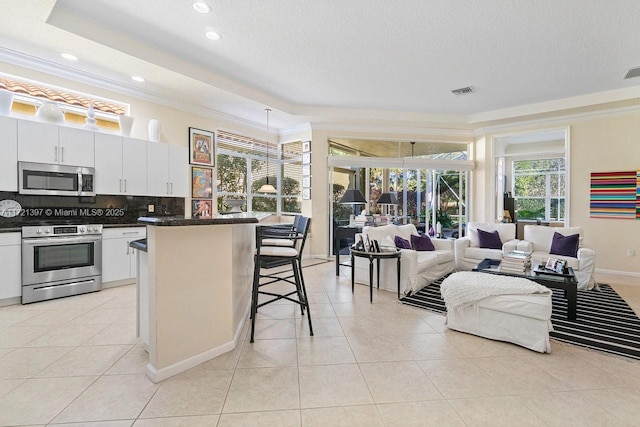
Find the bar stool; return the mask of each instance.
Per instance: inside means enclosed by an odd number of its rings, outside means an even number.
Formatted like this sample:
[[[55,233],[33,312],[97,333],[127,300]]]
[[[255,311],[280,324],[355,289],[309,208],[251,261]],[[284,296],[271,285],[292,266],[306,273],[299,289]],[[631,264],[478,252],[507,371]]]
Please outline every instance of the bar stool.
[[[296,303],[301,306],[301,313],[305,315],[305,308],[309,324],[310,335],[313,336],[313,330],[306,289],[303,278],[301,260],[310,224],[310,218],[301,215],[295,227],[288,233],[282,233],[282,228],[276,231],[271,226],[256,226],[256,247],[254,259],[254,273],[251,308],[251,333],[250,342],[254,343],[254,333],[256,317],[258,308],[270,303],[283,299]],[[295,290],[282,294],[266,291],[259,288],[282,280],[295,286]],[[273,273],[262,274],[262,269],[266,270],[291,265],[291,271],[281,269]],[[258,304],[259,295],[266,295],[274,298]],[[293,242],[291,246],[282,242],[277,242],[270,240],[287,240]],[[265,242],[271,244],[266,246]]]
[[[298,234],[296,230],[299,225],[299,222],[303,215],[296,214],[292,224],[280,224],[268,225],[268,234],[275,235],[279,237],[270,237],[262,239],[262,246],[283,246],[294,247],[296,240],[289,238]]]

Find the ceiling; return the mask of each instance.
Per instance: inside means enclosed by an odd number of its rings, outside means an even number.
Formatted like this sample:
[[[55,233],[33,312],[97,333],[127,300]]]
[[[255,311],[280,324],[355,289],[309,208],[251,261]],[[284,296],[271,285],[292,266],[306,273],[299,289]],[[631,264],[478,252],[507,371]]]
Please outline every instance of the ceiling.
[[[247,1],[231,0],[208,0],[212,12],[205,15],[194,12],[191,0],[0,0],[0,61],[41,68],[53,74],[72,76],[77,80],[130,93],[204,113],[219,114],[257,124],[264,122],[264,107],[272,107],[272,126],[282,129],[304,123],[347,123],[354,122],[466,124],[518,112],[583,106],[590,103],[640,98],[640,78],[622,79],[629,69],[640,66],[640,3],[636,0],[529,0],[472,1],[468,0],[354,0],[344,1],[292,0]],[[472,85],[474,94],[455,97],[450,90]],[[216,30],[222,37],[215,42],[203,36],[206,29]],[[61,51],[75,54],[80,59],[72,63],[60,57]],[[144,76],[145,83],[132,82],[131,75]]]

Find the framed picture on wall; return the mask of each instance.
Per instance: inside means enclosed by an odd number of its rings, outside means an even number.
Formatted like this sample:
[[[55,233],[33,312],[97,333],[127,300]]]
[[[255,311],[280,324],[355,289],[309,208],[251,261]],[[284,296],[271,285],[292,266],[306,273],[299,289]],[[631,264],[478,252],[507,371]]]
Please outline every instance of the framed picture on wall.
[[[311,187],[311,177],[309,176],[303,176],[302,179],[302,187]]]
[[[196,199],[212,199],[212,169],[208,168],[192,167],[192,198]]]
[[[305,176],[310,176],[310,164],[306,164],[302,165],[302,175]]]
[[[190,149],[189,151],[190,155],[189,162],[194,165],[215,166],[215,137],[214,133],[209,131],[189,127],[189,145]]]
[[[212,217],[212,200],[206,199],[192,199],[192,218],[204,219]]]
[[[305,200],[309,200],[311,199],[310,194],[310,188],[303,188],[302,191],[302,199]]]
[[[311,162],[311,160],[310,153],[307,152],[302,154],[302,163],[305,164],[310,164]]]
[[[310,148],[311,141],[303,141],[302,144],[302,152],[309,152],[311,151]]]

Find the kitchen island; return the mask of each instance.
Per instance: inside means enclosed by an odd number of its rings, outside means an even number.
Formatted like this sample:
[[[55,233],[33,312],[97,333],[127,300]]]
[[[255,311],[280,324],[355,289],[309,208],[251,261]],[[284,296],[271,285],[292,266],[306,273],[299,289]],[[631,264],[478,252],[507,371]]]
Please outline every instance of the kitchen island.
[[[139,273],[139,329],[145,332],[141,337],[148,334],[149,363],[145,374],[154,382],[158,382],[229,351],[237,345],[250,308],[255,232],[255,225],[271,215],[250,214],[242,213],[230,215],[217,215],[211,219],[159,218],[140,217],[137,222],[147,226],[146,253],[139,251],[139,256],[146,256],[145,271]],[[140,282],[140,278],[146,278],[146,289],[142,289],[145,284]]]

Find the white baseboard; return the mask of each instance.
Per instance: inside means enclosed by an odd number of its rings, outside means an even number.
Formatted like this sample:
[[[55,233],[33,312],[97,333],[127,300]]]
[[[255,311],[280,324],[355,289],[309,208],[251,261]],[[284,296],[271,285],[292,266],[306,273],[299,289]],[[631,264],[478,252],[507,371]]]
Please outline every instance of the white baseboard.
[[[10,298],[2,299],[0,301],[0,307],[8,306],[13,305],[21,304],[21,297],[14,297]]]
[[[640,279],[640,273],[638,272],[632,272],[615,270],[603,269],[596,268],[595,271],[596,274],[602,274],[615,275],[631,277],[639,277]]]
[[[111,288],[128,285],[134,284],[136,283],[136,279],[135,277],[133,278],[125,279],[107,282],[103,282],[102,284],[102,288],[105,289]]]
[[[233,340],[186,359],[164,368],[157,370],[150,364],[146,364],[145,371],[146,375],[152,382],[157,383],[185,371],[234,349],[238,344],[242,338],[242,333],[249,315],[251,306],[250,300],[245,310],[241,321],[235,331]]]
[[[157,383],[194,367],[234,349],[235,345],[233,341],[228,342],[186,359],[161,369],[156,370],[150,363],[146,365],[145,370],[146,375],[153,383]]]

